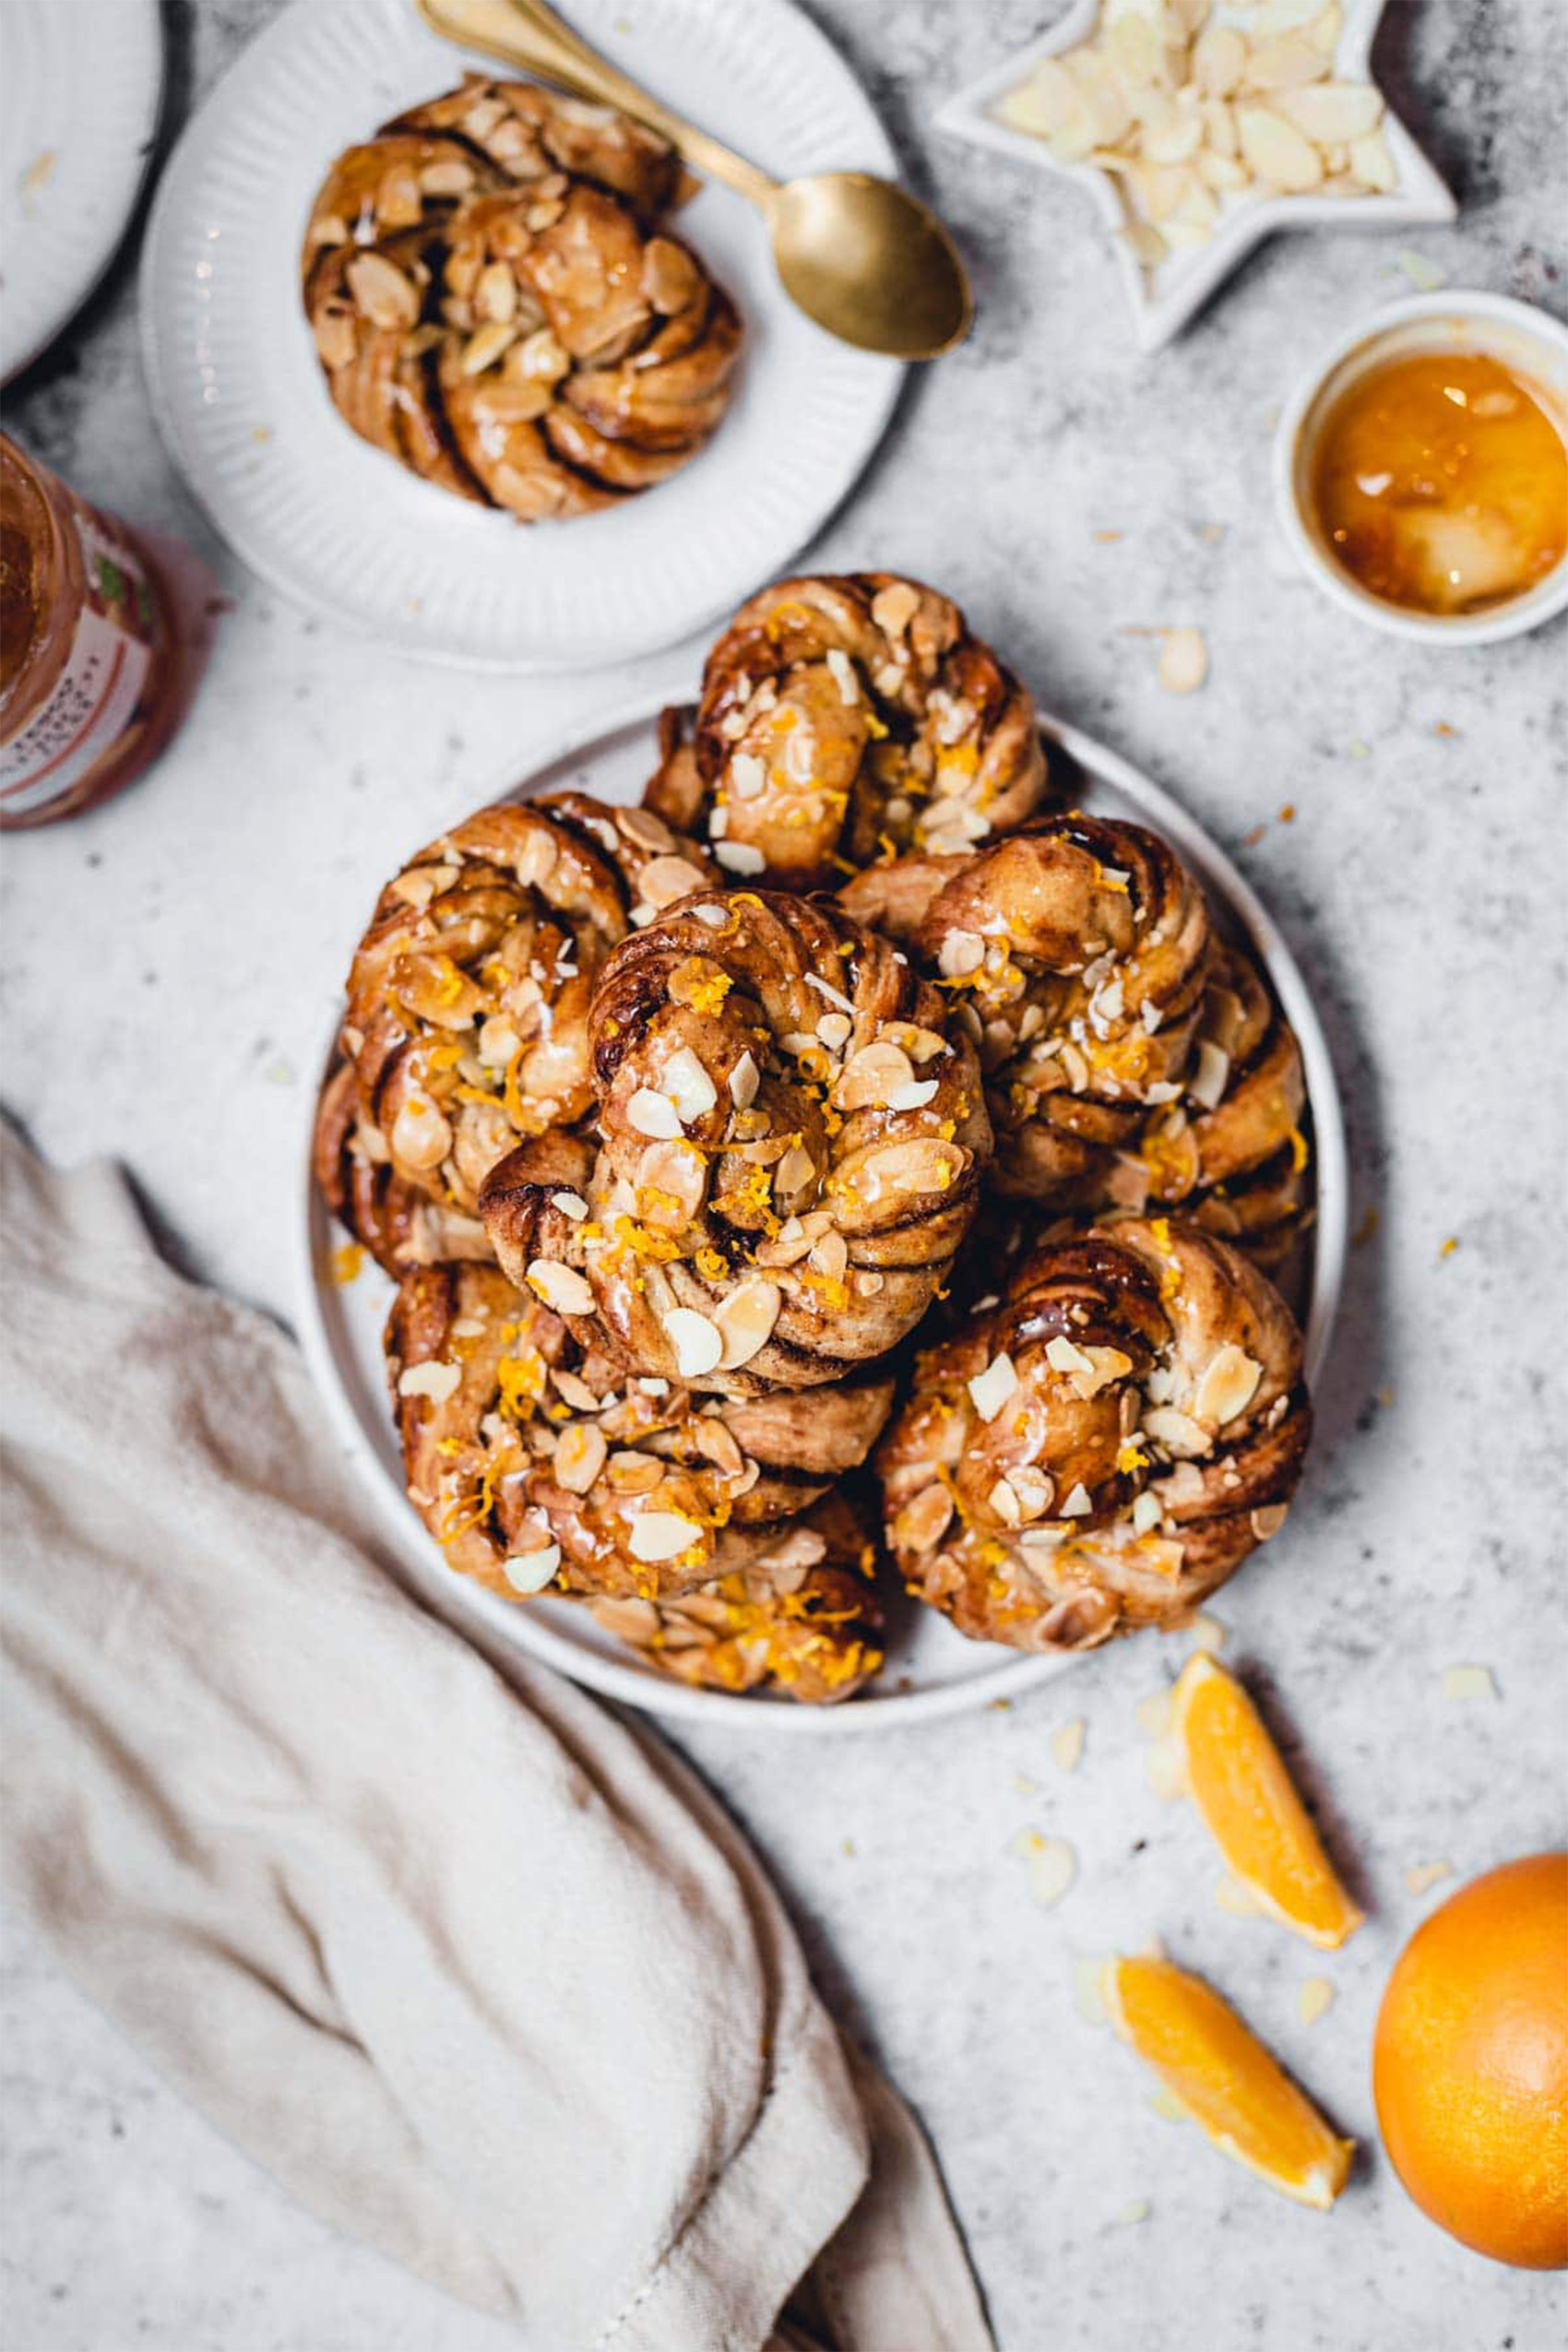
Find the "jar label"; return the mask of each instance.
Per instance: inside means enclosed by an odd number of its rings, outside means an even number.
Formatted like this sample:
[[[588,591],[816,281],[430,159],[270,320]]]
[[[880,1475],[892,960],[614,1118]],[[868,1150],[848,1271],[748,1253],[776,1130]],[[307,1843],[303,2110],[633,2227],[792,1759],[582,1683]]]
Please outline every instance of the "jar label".
[[[7,814],[36,808],[68,793],[121,738],[141,702],[151,662],[156,614],[148,582],[122,542],[109,540],[88,515],[73,516],[81,542],[88,593],[61,675],[47,703],[0,753],[0,794]]]

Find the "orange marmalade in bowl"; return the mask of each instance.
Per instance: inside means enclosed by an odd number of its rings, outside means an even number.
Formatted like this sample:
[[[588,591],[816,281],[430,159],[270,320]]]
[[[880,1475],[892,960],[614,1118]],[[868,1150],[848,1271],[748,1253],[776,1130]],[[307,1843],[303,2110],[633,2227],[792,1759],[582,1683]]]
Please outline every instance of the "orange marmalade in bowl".
[[[1479,612],[1526,593],[1551,572],[1568,552],[1568,448],[1548,399],[1498,359],[1486,353],[1426,350],[1374,366],[1348,386],[1330,408],[1317,434],[1309,494],[1324,546],[1364,591],[1396,606],[1438,616]]]

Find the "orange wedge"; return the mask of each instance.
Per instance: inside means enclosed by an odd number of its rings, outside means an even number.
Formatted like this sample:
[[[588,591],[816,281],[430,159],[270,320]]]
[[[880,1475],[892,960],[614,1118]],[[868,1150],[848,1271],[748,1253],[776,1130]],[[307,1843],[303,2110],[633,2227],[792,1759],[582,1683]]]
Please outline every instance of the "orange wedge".
[[[1337,1949],[1364,1918],[1340,1884],[1274,1741],[1244,1689],[1209,1656],[1199,1652],[1189,1660],[1173,1689],[1170,1734],[1188,1791],[1232,1872],[1264,1911],[1321,1949]]]
[[[1164,1959],[1135,1957],[1108,1961],[1100,1982],[1105,2006],[1115,2030],[1157,2073],[1182,2110],[1196,2121],[1215,2146],[1299,2203],[1327,2210],[1345,2184],[1356,2144],[1339,2138],[1233,2010],[1206,1984]]]

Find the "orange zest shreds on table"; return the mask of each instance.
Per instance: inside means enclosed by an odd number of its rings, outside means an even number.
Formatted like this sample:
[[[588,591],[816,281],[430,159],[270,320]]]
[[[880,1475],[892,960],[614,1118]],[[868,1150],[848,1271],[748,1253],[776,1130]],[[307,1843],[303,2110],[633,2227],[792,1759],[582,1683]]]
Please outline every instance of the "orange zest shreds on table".
[[[362,1246],[354,1241],[339,1245],[333,1253],[331,1263],[331,1273],[334,1283],[340,1286],[347,1286],[357,1279],[364,1265],[365,1252]]]
[[[1338,2137],[1232,2008],[1206,1983],[1164,1959],[1139,1956],[1106,1962],[1099,1987],[1113,2030],[1154,2070],[1171,2097],[1218,2149],[1299,2203],[1327,2210],[1345,2184],[1356,2144]]]
[[[1272,1738],[1244,1688],[1206,1653],[1200,1652],[1188,1660],[1173,1690],[1170,1735],[1179,1756],[1186,1788],[1230,1871],[1267,1915],[1322,1949],[1338,1949],[1364,1918],[1340,1883]]]

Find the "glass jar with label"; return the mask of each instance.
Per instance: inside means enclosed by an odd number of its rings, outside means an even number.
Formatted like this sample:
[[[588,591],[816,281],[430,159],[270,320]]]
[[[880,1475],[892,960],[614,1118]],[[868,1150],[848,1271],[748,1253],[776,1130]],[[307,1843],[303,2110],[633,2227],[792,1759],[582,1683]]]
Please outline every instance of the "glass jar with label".
[[[82,500],[54,475],[0,434],[0,831],[33,826],[69,817],[103,801],[137,778],[167,741],[181,709],[180,668],[168,593],[151,556],[122,523]]]

